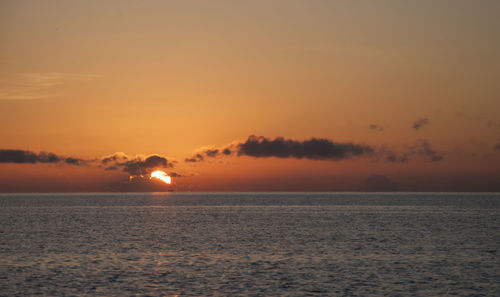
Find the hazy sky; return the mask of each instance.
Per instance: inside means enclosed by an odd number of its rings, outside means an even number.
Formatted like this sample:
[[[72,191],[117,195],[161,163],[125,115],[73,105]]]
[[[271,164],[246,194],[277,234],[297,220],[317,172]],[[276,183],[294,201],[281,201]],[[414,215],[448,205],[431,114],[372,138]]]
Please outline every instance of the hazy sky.
[[[137,185],[129,185],[130,165],[142,166],[147,156],[155,154],[168,159],[160,168],[180,176],[173,179],[177,190],[222,191],[287,190],[350,191],[355,190],[500,191],[500,1],[490,1],[110,1],[1,1],[0,8],[0,192],[134,190]],[[114,163],[104,164],[101,158],[123,151]],[[54,153],[58,158],[49,159],[39,151]],[[24,151],[13,156],[13,150]],[[248,138],[252,134],[263,138]]]

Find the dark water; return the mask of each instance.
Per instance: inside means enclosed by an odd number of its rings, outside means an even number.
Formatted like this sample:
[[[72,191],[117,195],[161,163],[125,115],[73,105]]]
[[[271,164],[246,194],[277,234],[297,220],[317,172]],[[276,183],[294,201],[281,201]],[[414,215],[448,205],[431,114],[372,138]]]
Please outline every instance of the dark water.
[[[127,296],[342,296],[436,296],[440,295],[477,296],[500,296],[500,194],[344,194],[322,193],[271,194],[266,193],[190,194],[169,193],[165,194],[62,194],[0,195],[0,296],[64,295]]]

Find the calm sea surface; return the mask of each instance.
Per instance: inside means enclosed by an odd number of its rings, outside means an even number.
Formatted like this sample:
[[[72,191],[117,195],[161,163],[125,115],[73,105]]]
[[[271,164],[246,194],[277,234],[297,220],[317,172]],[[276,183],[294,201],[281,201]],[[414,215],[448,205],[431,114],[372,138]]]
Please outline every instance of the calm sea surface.
[[[379,193],[375,194],[301,193],[187,193],[133,194],[0,194],[0,296],[67,296],[84,295],[107,296],[428,296],[448,295],[469,296],[500,296],[500,194],[491,194]]]

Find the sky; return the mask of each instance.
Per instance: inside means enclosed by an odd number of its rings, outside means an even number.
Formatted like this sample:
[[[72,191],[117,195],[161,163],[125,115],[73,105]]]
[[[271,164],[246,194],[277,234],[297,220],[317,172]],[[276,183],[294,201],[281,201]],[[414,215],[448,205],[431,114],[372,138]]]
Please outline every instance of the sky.
[[[0,0],[0,192],[85,192],[110,191],[500,191],[500,1],[446,1],[155,1],[12,1]],[[147,178],[152,170],[163,170],[172,176],[173,184],[169,186]]]

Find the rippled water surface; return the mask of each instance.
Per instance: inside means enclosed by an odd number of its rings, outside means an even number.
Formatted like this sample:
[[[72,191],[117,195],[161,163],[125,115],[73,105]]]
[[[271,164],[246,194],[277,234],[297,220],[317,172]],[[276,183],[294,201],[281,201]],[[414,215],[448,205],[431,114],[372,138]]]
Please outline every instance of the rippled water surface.
[[[430,296],[447,295],[470,296],[500,296],[500,194],[409,194],[261,193],[194,194],[168,193],[164,194],[0,194],[0,296],[67,295],[123,296],[351,296]]]

